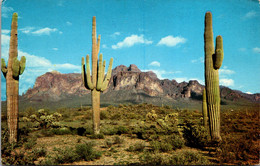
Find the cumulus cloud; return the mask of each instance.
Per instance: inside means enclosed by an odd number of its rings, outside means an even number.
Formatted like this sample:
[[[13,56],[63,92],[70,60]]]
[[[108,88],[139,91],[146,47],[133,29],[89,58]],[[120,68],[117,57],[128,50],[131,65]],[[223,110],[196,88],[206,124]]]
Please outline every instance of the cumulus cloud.
[[[118,32],[114,32],[111,36],[111,37],[115,37],[120,35],[122,33]]]
[[[145,35],[139,35],[141,36],[136,35],[132,35],[127,37],[122,41],[117,43],[116,45],[112,45],[112,49],[118,49],[126,47],[131,47],[137,44],[152,44],[153,41],[145,39],[144,36]]]
[[[251,92],[245,92],[248,94],[254,94]]]
[[[157,45],[159,46],[160,45],[165,45],[169,47],[175,47],[176,45],[185,43],[185,42],[188,40],[182,37],[176,36],[178,37],[175,37],[170,35],[168,36],[167,36],[163,38],[161,38],[161,39],[158,43]]]
[[[260,53],[260,48],[259,47],[255,47],[254,49],[253,47],[253,51],[256,53]]]
[[[154,61],[149,64],[151,66],[160,67],[160,63],[158,61]]]
[[[258,14],[254,11],[250,11],[248,12],[241,18],[245,19],[249,19],[254,17]]]
[[[219,74],[222,75],[230,75],[235,73],[235,71],[228,69],[222,68],[224,69],[219,69]]]
[[[58,51],[58,48],[52,48],[54,51]]]
[[[181,73],[181,71],[168,71],[160,69],[155,70],[153,69],[149,69],[147,70],[143,70],[141,71],[146,72],[151,71],[155,73],[159,79],[161,79],[172,78],[174,74]]]
[[[191,60],[191,63],[204,63],[204,58],[203,57],[199,57],[201,58]]]
[[[0,15],[4,18],[7,18],[12,16],[12,13],[14,10],[12,7],[2,6],[2,10],[1,8],[2,14]]]
[[[37,28],[28,26],[28,27],[23,28],[19,29],[22,33],[27,34],[31,34],[40,36],[41,35],[50,35],[51,33],[58,32],[60,34],[61,34],[63,33],[56,28],[51,28],[47,27],[38,29]]]
[[[234,80],[233,79],[223,78],[219,80],[220,85],[227,86],[234,86]]]
[[[65,23],[69,26],[73,25],[72,24],[72,23],[68,21]]]

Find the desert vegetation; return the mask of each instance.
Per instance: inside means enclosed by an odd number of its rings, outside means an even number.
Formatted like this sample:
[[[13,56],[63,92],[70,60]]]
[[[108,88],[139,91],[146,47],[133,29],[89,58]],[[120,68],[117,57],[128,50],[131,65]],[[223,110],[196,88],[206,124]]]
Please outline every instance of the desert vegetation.
[[[85,165],[94,164],[98,165],[103,164],[163,164],[180,165],[209,164],[257,164],[259,151],[259,133],[258,124],[259,114],[255,109],[226,111],[221,111],[221,130],[222,142],[216,147],[214,142],[212,142],[209,133],[209,128],[203,126],[203,117],[202,112],[197,110],[175,109],[166,106],[161,107],[150,104],[138,104],[136,105],[126,105],[110,106],[101,108],[100,117],[100,134],[94,134],[92,123],[92,112],[91,107],[75,108],[62,108],[51,110],[37,110],[29,107],[20,113],[19,132],[19,142],[10,144],[7,140],[7,131],[6,120],[2,119],[2,158],[3,164],[15,164],[19,165],[32,164],[44,164],[49,165],[62,164]],[[36,122],[37,118],[41,119]]]

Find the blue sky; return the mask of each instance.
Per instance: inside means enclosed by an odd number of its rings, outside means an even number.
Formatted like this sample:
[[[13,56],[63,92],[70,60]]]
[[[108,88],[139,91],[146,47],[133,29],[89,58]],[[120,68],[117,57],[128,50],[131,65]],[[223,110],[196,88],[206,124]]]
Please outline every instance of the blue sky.
[[[111,56],[115,59],[113,66],[135,64],[143,71],[153,70],[159,78],[175,79],[179,82],[195,79],[204,85],[204,40],[203,36],[204,30],[204,16],[207,11],[211,11],[213,15],[213,26],[214,36],[223,35],[224,57],[223,64],[220,70],[220,84],[235,89],[250,93],[259,93],[260,77],[260,5],[257,0],[221,0],[217,1],[193,0],[89,0],[6,0],[2,5],[1,56],[7,60],[9,46],[11,18],[13,12],[17,12],[19,16],[18,23],[18,55],[27,57],[27,65],[24,73],[20,78],[20,94],[24,93],[28,88],[32,88],[37,77],[49,71],[56,70],[62,73],[80,73],[81,57],[91,53],[91,32],[92,16],[96,16],[97,22],[97,33],[101,35],[101,52],[108,62]],[[1,88],[2,92],[1,99],[5,101],[5,79],[1,73]]]

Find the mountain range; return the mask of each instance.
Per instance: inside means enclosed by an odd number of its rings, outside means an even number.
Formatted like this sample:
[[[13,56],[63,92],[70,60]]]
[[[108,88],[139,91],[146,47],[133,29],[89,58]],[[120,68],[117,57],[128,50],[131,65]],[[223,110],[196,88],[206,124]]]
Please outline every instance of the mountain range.
[[[191,80],[188,82],[183,82],[179,83],[174,80],[164,79],[162,80],[158,79],[156,74],[152,71],[142,72],[136,65],[132,64],[128,67],[121,65],[116,67],[112,70],[112,74],[108,89],[101,94],[101,101],[108,103],[122,103],[126,102],[131,103],[144,103],[142,102],[157,104],[168,103],[176,101],[202,101],[202,94],[204,86],[195,80]],[[80,73],[63,74],[56,71],[48,72],[42,75],[37,78],[33,88],[28,89],[26,93],[22,95],[23,101],[38,102],[58,102],[69,98],[71,99],[79,97],[88,97],[90,95],[90,91],[85,88],[82,82],[81,75]],[[221,86],[220,91],[221,98],[225,101],[239,101],[260,102],[260,94],[247,94],[237,90],[233,90],[227,87]],[[91,102],[89,98],[87,102]]]

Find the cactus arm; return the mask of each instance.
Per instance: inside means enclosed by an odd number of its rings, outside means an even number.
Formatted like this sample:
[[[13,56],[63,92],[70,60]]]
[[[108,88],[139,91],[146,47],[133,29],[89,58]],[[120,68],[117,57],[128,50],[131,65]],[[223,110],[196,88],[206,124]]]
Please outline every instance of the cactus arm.
[[[25,69],[26,63],[26,58],[23,56],[22,55],[20,62],[19,66],[20,64],[20,70],[19,75],[22,75]]]
[[[20,72],[20,61],[16,58],[13,59],[12,69],[13,73],[13,77],[15,78],[19,77],[19,72],[20,74],[19,70]]]
[[[5,78],[6,76],[6,74],[8,70],[4,59],[2,57],[1,59],[1,71],[3,72],[4,76]]]
[[[105,76],[104,78],[105,74],[106,61],[104,59],[103,64],[103,70],[101,78],[102,77],[103,78],[102,83],[103,83]]]
[[[217,36],[216,41],[216,47],[214,57],[215,55],[214,59],[213,64],[214,62],[214,67],[216,70],[220,68],[221,67],[224,55],[223,50],[223,40],[221,36],[219,36],[221,35]]]
[[[94,86],[91,80],[90,70],[89,55],[87,55],[86,60],[86,64],[87,62],[86,66],[87,70],[86,72],[88,89],[93,90],[94,88]]]
[[[102,78],[103,73],[102,75],[103,69],[103,65],[102,64],[103,60],[103,56],[101,53],[98,61],[98,74],[97,87],[96,88],[98,91],[101,90],[102,85],[104,78],[103,76]]]
[[[85,62],[85,60],[83,56],[82,58],[82,65],[81,63],[82,71],[82,80],[84,85],[88,90],[87,80],[86,75]]]
[[[101,91],[103,91],[107,89],[108,84],[111,77],[112,71],[113,58],[111,58],[110,61],[108,69],[105,80],[104,81],[102,85]]]

